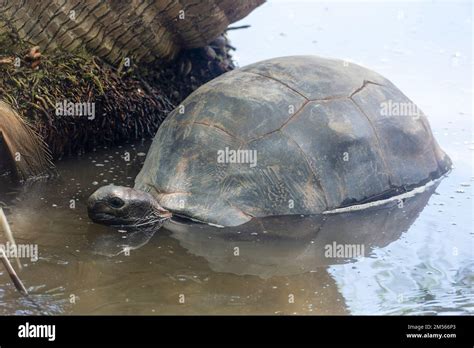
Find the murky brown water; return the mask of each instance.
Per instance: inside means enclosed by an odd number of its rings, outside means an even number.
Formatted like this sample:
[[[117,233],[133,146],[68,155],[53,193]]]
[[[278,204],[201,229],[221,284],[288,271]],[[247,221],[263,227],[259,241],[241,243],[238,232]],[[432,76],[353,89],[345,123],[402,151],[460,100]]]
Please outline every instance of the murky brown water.
[[[472,158],[474,147],[472,136],[472,81],[469,76],[472,69],[471,47],[472,43],[472,15],[461,4],[449,8],[414,4],[376,6],[372,4],[283,3],[266,4],[242,22],[254,25],[251,30],[232,33],[242,64],[274,56],[305,53],[353,58],[389,77],[428,114],[436,137],[456,166],[449,176],[425,192],[405,201],[402,208],[394,204],[365,211],[318,217],[271,218],[238,228],[222,230],[203,225],[180,222],[154,233],[121,234],[114,230],[91,223],[87,217],[85,204],[88,196],[99,186],[111,183],[130,186],[144,161],[148,143],[105,149],[77,158],[68,159],[58,163],[59,177],[17,188],[5,180],[0,181],[0,198],[18,243],[39,245],[39,261],[23,259],[24,269],[19,273],[31,294],[28,300],[19,296],[2,268],[0,272],[0,314],[271,314],[275,313],[292,314],[470,314],[474,312],[472,286],[474,278],[472,199]],[[328,257],[326,246],[334,244],[363,245],[363,257],[349,258]],[[350,41],[340,25],[351,20],[358,23]],[[131,246],[130,256],[120,252],[122,244]],[[439,26],[453,30],[436,35]],[[127,150],[132,155],[129,163],[122,158]],[[406,22],[393,25],[389,20]]]

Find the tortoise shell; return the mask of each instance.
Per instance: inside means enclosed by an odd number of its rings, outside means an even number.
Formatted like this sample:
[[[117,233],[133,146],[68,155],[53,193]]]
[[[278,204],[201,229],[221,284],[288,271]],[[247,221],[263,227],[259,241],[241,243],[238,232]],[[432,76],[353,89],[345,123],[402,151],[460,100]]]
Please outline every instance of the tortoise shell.
[[[277,215],[316,214],[342,207],[378,200],[404,192],[439,177],[448,171],[451,165],[449,157],[441,150],[433,136],[426,116],[392,83],[378,74],[355,64],[312,56],[295,56],[265,60],[225,74],[200,87],[172,112],[158,130],[143,167],[135,182],[135,188],[151,193],[163,207],[177,214],[224,226],[236,226],[258,217]]]

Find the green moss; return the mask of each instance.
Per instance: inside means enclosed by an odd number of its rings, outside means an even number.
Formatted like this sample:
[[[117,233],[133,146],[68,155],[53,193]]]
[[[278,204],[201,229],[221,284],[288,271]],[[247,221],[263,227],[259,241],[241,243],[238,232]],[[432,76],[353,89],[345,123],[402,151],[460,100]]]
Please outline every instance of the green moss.
[[[42,54],[41,58],[35,63],[26,56],[34,45],[22,41],[10,33],[0,33],[0,59],[12,57],[19,64],[7,63],[0,64],[0,98],[14,107],[23,118],[30,122],[47,143],[54,157],[84,152],[100,145],[110,145],[133,139],[152,137],[163,120],[172,109],[197,87],[233,67],[232,63],[222,68],[222,60],[230,58],[226,49],[210,60],[203,51],[198,49],[183,52],[176,60],[167,64],[120,66],[116,68],[82,50],[71,52],[59,50]],[[56,115],[56,104],[65,101],[76,103],[94,103],[96,117],[92,120],[85,117],[66,117]],[[190,70],[182,67],[191,66]]]
[[[4,33],[0,38],[1,56],[14,58],[14,64],[0,64],[0,98],[14,107],[44,138],[55,156],[85,151],[99,144],[115,143],[132,138],[152,136],[160,122],[173,107],[172,103],[158,93],[158,97],[151,95],[157,90],[147,93],[142,86],[138,76],[129,71],[123,71],[119,74],[115,69],[96,57],[91,56],[83,51],[68,52],[64,51],[56,51],[52,54],[42,55],[36,68],[32,68],[32,61],[25,58],[31,46]],[[95,104],[97,116],[95,120],[73,117],[60,117],[56,115],[56,104],[65,101],[76,103],[90,102]]]

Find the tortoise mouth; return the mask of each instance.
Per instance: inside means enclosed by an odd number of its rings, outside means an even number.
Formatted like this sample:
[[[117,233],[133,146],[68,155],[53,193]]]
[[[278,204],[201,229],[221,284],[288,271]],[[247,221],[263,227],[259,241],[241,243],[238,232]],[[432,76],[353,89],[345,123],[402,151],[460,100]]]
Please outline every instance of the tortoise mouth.
[[[109,213],[103,212],[97,212],[89,208],[88,213],[89,217],[93,222],[106,225],[113,226],[128,226],[132,224],[134,222],[122,219],[121,219],[114,215]]]
[[[120,217],[112,213],[102,211],[98,211],[93,208],[88,209],[88,213],[89,217],[93,222],[101,224],[115,227],[134,228],[140,228],[152,226],[160,226],[166,221],[171,219],[173,215],[170,211],[162,211],[158,214],[152,214],[147,216],[136,218],[126,218]]]
[[[88,211],[88,215],[91,220],[96,223],[111,226],[128,226],[132,225],[136,220],[125,216],[121,216],[117,214],[117,211],[109,207],[105,202],[101,201],[96,201],[90,200],[87,211]]]
[[[125,187],[111,185],[100,188],[89,197],[87,207],[89,218],[94,222],[101,224],[118,227],[129,228],[152,228],[161,226],[164,222],[172,217],[171,212],[161,207],[151,195],[145,192]]]

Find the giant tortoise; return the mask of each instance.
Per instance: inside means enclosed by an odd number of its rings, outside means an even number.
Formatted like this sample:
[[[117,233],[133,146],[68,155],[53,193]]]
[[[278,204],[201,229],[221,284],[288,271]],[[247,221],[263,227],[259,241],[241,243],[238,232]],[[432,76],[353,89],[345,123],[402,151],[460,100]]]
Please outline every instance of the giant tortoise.
[[[159,226],[174,214],[199,221],[222,226],[237,226],[257,217],[301,214],[318,214],[349,206],[370,203],[399,195],[440,177],[451,168],[451,160],[441,149],[434,138],[426,117],[398,88],[379,74],[355,64],[312,56],[291,56],[262,61],[225,74],[200,87],[172,112],[158,130],[141,171],[136,179],[134,188],[108,185],[99,189],[89,197],[88,207],[89,217],[96,222],[110,225],[143,226]]]

